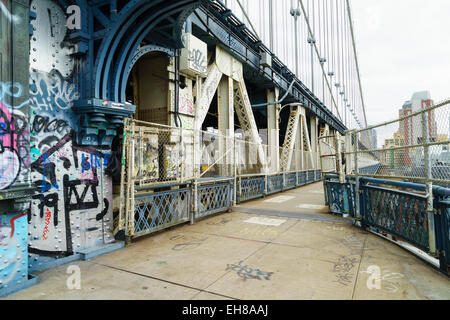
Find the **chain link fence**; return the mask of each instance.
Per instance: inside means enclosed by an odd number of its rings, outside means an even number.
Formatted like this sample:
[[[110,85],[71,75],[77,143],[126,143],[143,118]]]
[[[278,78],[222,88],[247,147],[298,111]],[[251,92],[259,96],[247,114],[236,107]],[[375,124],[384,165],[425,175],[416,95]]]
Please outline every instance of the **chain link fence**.
[[[346,159],[350,159],[352,163],[349,170],[350,175],[369,176],[381,178],[390,178],[418,182],[429,182],[442,185],[449,185],[450,179],[450,99],[435,105],[416,111],[409,109],[402,109],[399,113],[404,115],[397,119],[364,129],[347,133],[346,141],[350,147],[345,152]]]
[[[214,129],[205,131],[179,128],[129,119],[125,119],[120,197],[121,201],[119,214],[115,222],[115,231],[124,230],[126,235],[130,237],[143,235],[188,221],[194,222],[196,219],[228,209],[236,202],[253,199],[321,180],[320,158],[317,152],[294,149],[276,148],[260,143],[256,143],[244,135],[226,136]],[[284,169],[281,165],[281,157],[289,157],[289,163]]]

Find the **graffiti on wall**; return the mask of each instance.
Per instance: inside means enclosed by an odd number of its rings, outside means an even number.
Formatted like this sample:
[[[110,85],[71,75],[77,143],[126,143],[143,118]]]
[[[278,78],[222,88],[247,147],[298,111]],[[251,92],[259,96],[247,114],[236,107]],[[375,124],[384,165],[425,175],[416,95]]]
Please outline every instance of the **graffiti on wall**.
[[[30,72],[30,100],[31,106],[34,110],[39,111],[69,110],[72,106],[74,101],[78,100],[79,96],[76,86],[64,79],[60,73],[56,71],[49,72],[51,73],[41,72]]]
[[[29,218],[29,222],[33,227],[31,231],[30,252],[50,256],[69,255],[80,250],[113,241],[112,230],[112,209],[110,196],[112,187],[111,180],[103,175],[103,171],[110,162],[109,153],[99,151],[94,148],[77,146],[73,141],[73,134],[69,133],[32,163],[32,178],[40,189],[41,193],[33,197],[32,205],[33,213]]]
[[[26,239],[27,229],[27,214],[5,215],[0,215],[0,290],[6,285],[16,279],[21,280],[27,280],[28,275],[26,266],[23,263],[27,256],[27,243]]]
[[[39,193],[32,197],[31,212],[28,218],[29,226],[29,251],[31,255],[31,266],[39,256],[56,257],[66,256],[80,251],[114,241],[112,230],[112,180],[103,173],[110,161],[110,150],[77,145],[74,132],[79,125],[80,116],[74,113],[71,109],[75,101],[79,99],[79,92],[76,83],[75,58],[70,55],[70,48],[63,41],[68,31],[66,11],[55,0],[33,0],[30,5],[38,17],[32,23],[35,30],[31,40],[30,69],[30,136],[31,180],[37,186]],[[80,12],[71,12],[76,15]]]
[[[189,51],[189,57],[190,67],[202,73],[206,73],[207,69],[207,63],[206,56],[202,50],[197,49],[193,49]]]
[[[0,83],[0,190],[4,190],[12,185],[16,182],[23,182],[26,178],[30,162],[29,157],[29,134],[28,117],[25,110],[21,110],[28,102],[17,105],[8,102],[13,98],[18,98],[22,97],[23,91],[20,83],[11,84],[9,83]]]

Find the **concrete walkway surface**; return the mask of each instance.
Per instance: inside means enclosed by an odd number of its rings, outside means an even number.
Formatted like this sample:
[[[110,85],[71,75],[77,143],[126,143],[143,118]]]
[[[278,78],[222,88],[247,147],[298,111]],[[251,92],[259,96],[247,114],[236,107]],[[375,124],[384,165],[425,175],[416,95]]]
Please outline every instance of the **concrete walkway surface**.
[[[77,262],[41,272],[39,284],[24,291],[8,296],[4,300],[25,299],[179,299],[183,300],[234,299],[277,300],[322,299],[450,299],[450,279],[409,252],[386,240],[353,226],[350,221],[328,214],[324,203],[322,182],[296,189],[239,205],[232,212],[213,216],[191,225],[185,225],[138,239],[126,248],[86,261]],[[81,289],[68,290],[67,281],[70,276],[67,272],[70,265],[78,266],[81,271]]]

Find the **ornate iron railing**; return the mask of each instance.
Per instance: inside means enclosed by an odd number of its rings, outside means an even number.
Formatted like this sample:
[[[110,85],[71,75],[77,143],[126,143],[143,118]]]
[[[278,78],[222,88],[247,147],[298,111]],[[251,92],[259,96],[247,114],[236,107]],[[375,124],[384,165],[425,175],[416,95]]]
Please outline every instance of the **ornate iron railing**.
[[[283,175],[276,175],[274,176],[268,176],[267,179],[267,194],[273,194],[279,192],[281,192],[283,189]]]
[[[237,197],[238,202],[240,202],[258,198],[265,196],[265,184],[264,177],[253,177],[251,178],[244,178],[240,179],[240,183],[239,190]]]
[[[297,174],[295,173],[289,173],[285,175],[285,182],[284,189],[291,189],[296,187],[297,178]]]
[[[341,184],[337,179],[328,178],[326,181],[326,196],[328,204],[330,209],[330,213],[342,215],[348,215],[353,217],[355,214],[353,189],[350,183]]]
[[[315,179],[314,175],[315,171],[308,171],[307,174],[307,183],[311,183],[315,181]]]
[[[180,190],[175,190],[152,193],[135,196],[134,205],[134,227],[132,236],[137,236],[154,232],[175,225],[188,221],[190,218],[190,213],[191,189],[182,189]]]
[[[325,187],[327,200],[331,213],[340,214],[348,213],[358,219],[363,226],[371,229],[376,232],[390,235],[400,240],[404,241],[429,254],[439,259],[441,270],[447,273],[450,265],[450,189],[436,186],[432,188],[434,212],[429,213],[428,208],[427,185],[404,182],[367,178],[346,178],[345,183],[341,183],[337,174],[327,174],[325,178]]]
[[[407,192],[367,185],[363,184],[361,188],[362,194],[361,213],[364,224],[369,225],[398,237],[399,237],[426,252],[429,252],[429,228],[427,216],[427,201],[426,196]]]
[[[211,184],[198,187],[198,193],[197,198],[199,211],[195,214],[195,218],[199,218],[211,215],[216,213],[223,212],[231,208],[232,202],[232,183],[221,183],[219,184]]]
[[[304,172],[298,172],[297,175],[297,186],[302,186],[306,184],[307,176],[307,172],[303,171]]]

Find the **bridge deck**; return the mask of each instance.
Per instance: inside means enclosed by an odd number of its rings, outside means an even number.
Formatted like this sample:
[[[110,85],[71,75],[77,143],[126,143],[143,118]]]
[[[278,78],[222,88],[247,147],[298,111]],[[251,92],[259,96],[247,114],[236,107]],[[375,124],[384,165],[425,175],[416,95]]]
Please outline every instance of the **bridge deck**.
[[[450,280],[418,258],[388,241],[354,227],[349,221],[326,214],[321,182],[305,187],[243,204],[235,208],[234,212],[211,217],[192,225],[187,225],[137,240],[131,246],[88,261],[73,263],[81,267],[81,290],[68,290],[66,286],[67,276],[67,265],[40,273],[40,283],[30,289],[11,295],[5,299],[239,299],[450,299]],[[380,270],[380,286],[370,289],[367,285],[371,270]]]

